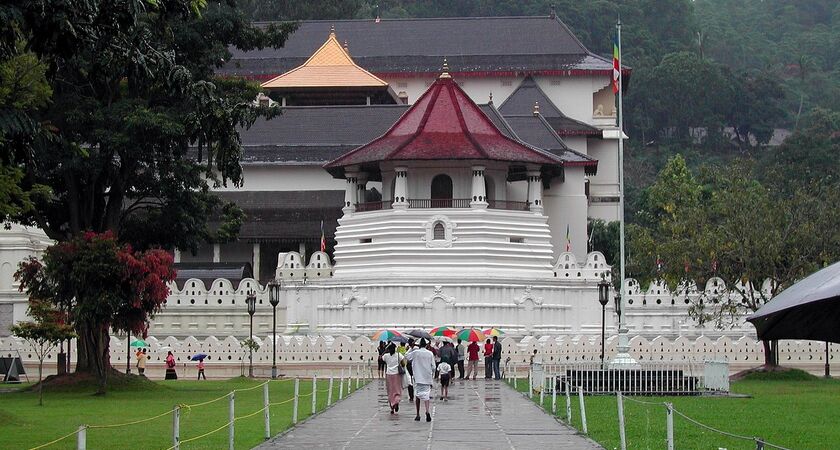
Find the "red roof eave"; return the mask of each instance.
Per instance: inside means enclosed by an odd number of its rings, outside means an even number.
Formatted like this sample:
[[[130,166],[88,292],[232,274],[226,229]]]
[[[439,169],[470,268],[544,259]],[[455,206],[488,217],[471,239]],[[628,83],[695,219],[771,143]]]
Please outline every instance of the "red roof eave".
[[[534,70],[512,71],[479,71],[453,72],[451,75],[464,78],[515,77],[532,75],[555,76],[612,76],[612,69],[570,69],[558,70],[554,69],[552,70]],[[373,72],[374,75],[380,78],[406,78],[436,76],[438,72],[421,72],[415,71],[407,72]],[[242,78],[260,81],[272,79],[282,74],[263,74],[241,75]],[[631,76],[632,69],[625,68],[621,72],[627,77]]]

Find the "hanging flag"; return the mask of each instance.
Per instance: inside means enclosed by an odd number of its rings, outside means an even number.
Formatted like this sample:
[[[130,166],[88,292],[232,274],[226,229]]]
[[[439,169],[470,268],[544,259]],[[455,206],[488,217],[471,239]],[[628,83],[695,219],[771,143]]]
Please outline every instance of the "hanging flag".
[[[321,230],[320,251],[325,253],[326,249],[326,242],[325,237],[323,220],[321,220]]]
[[[716,274],[718,267],[718,262],[715,258],[712,263],[712,272]]]
[[[658,274],[660,271],[661,273],[663,264],[661,259],[660,259],[659,255],[657,255],[656,262],[656,268]]]
[[[620,81],[620,56],[619,45],[617,35],[614,39],[613,64],[613,74],[612,85],[614,94],[618,94],[620,87],[619,85]]]
[[[689,272],[690,266],[688,261],[684,262],[684,269],[686,274],[690,273]]]
[[[570,228],[568,223],[567,225],[566,238],[566,252],[570,252],[571,250],[570,232]]]

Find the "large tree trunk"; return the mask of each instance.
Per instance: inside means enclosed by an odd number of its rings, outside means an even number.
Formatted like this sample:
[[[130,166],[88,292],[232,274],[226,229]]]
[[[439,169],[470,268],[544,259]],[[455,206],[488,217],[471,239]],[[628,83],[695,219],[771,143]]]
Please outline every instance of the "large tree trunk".
[[[77,331],[78,335],[77,342],[77,361],[76,372],[86,372],[95,376],[98,382],[98,389],[97,393],[105,393],[107,379],[107,375],[110,370],[109,345],[109,340],[108,327],[101,324],[96,324],[84,323],[79,325]]]
[[[764,356],[765,360],[764,365],[767,368],[773,368],[778,366],[777,353],[777,341],[762,340],[762,344],[764,348]]]

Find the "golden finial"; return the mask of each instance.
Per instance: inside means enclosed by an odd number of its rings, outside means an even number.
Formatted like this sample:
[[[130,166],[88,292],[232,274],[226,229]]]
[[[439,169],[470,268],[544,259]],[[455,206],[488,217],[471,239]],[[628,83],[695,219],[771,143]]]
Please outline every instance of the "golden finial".
[[[330,31],[330,35],[335,35],[335,28],[334,23],[332,26],[331,24]]]
[[[443,63],[442,72],[439,78],[451,78],[450,74],[449,73],[449,68],[448,63],[446,58],[445,56]]]
[[[489,104],[493,105],[493,95],[491,90],[489,93]]]
[[[348,42],[345,38],[343,45],[344,50],[349,53],[349,47]]]
[[[540,114],[539,107],[539,103],[540,102],[536,101],[535,102],[533,113],[534,115],[538,115]]]

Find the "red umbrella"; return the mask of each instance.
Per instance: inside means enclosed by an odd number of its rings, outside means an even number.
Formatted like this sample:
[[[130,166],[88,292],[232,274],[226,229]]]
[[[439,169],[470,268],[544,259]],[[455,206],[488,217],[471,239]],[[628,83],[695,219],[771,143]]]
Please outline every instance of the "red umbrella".
[[[481,330],[473,328],[469,328],[461,330],[457,334],[457,338],[467,342],[480,342],[485,341],[486,337]]]
[[[446,337],[452,338],[457,334],[457,330],[455,328],[447,326],[441,326],[431,329],[430,331],[431,336]]]

